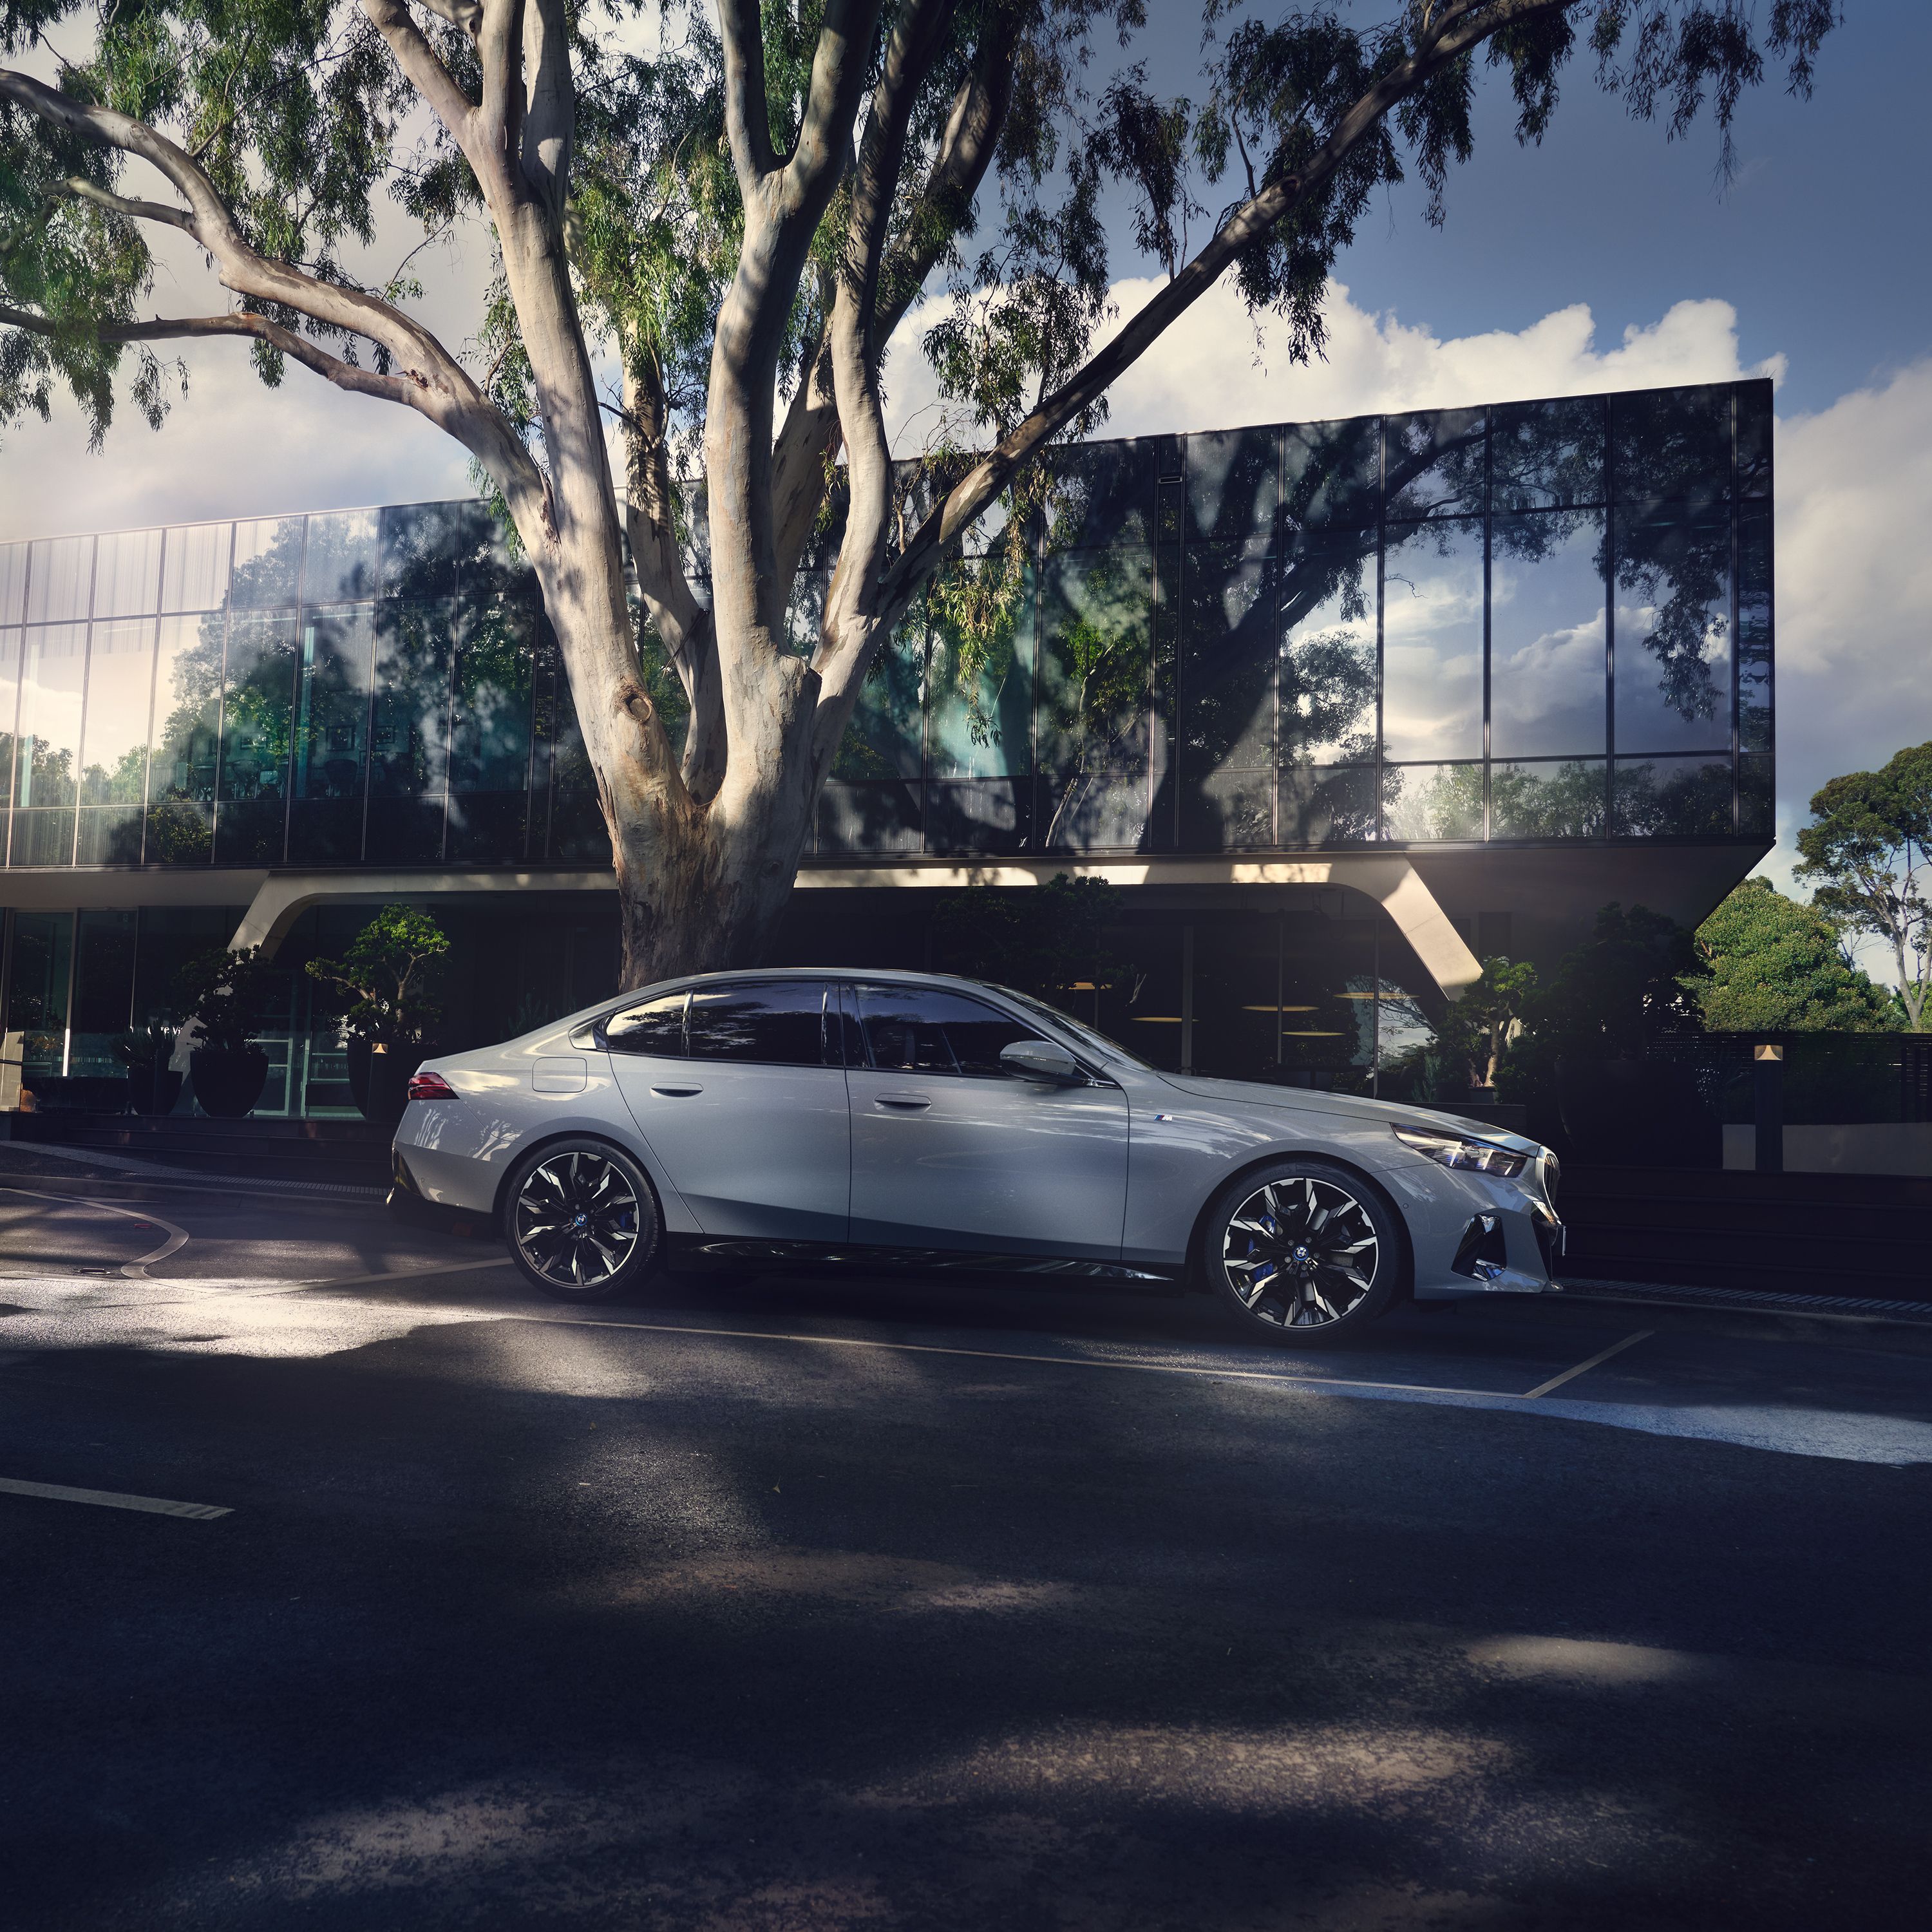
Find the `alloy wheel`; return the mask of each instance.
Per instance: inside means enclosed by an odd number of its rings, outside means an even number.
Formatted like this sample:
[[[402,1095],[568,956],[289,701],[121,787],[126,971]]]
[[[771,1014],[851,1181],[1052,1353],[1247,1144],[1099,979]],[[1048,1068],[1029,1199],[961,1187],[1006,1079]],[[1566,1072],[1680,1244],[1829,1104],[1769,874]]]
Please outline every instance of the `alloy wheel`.
[[[1377,1279],[1380,1244],[1372,1221],[1360,1202],[1343,1188],[1325,1180],[1298,1176],[1267,1181],[1246,1198],[1229,1217],[1222,1236],[1222,1260],[1229,1286],[1250,1316],[1278,1328],[1304,1328],[1324,1326],[1345,1318],[1368,1294]]]
[[[518,1195],[512,1225],[517,1247],[536,1273],[557,1287],[574,1291],[592,1288],[614,1279],[632,1256],[641,1234],[639,1201],[634,1186],[616,1162],[592,1150],[576,1149],[560,1154],[532,1169]]]

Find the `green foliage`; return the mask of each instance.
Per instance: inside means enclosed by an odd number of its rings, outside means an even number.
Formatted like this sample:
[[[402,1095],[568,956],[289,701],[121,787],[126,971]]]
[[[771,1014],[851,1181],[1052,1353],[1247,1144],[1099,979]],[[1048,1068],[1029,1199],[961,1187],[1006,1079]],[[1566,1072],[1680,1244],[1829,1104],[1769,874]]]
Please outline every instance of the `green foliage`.
[[[936,958],[945,970],[1016,988],[1060,1005],[1068,992],[1109,988],[1123,982],[1130,970],[1108,946],[1106,928],[1119,916],[1119,889],[1098,879],[1072,880],[1062,873],[1044,886],[1013,892],[974,886],[942,898],[934,909],[932,928]]]
[[[147,1072],[158,1066],[166,1066],[172,1058],[178,1040],[178,1030],[159,1021],[151,1021],[145,1030],[127,1031],[116,1036],[111,1045],[114,1057],[132,1073]]]
[[[1878,1030],[1894,1025],[1898,1016],[1893,1000],[1864,973],[1846,963],[1834,926],[1817,911],[1783,896],[1766,880],[1754,878],[1742,883],[1696,931],[1696,945],[1710,970],[1694,989],[1706,1025],[1713,1030],[1732,1031]]]
[[[1522,1002],[1521,1030],[1501,1057],[1497,1085],[1502,1099],[1553,1110],[1556,1060],[1562,1057],[1582,1061],[1642,1058],[1647,1039],[1654,1034],[1696,1032],[1702,1027],[1698,992],[1708,971],[1690,933],[1665,916],[1613,903],[1600,910],[1591,938],[1567,955],[1549,982],[1525,992]]]
[[[175,982],[176,996],[187,1022],[198,1030],[198,1045],[217,1051],[240,1052],[264,1025],[272,994],[273,969],[257,946],[232,951],[216,946],[194,955],[178,970]]]
[[[1898,996],[1912,1030],[1932,1028],[1932,742],[1901,749],[1879,771],[1851,773],[1829,781],[1811,800],[1812,823],[1798,832],[1798,877],[1815,883],[1814,905],[1840,933],[1877,939],[1889,953],[1898,981]]]
[[[442,1010],[431,997],[450,943],[431,915],[397,904],[384,908],[356,938],[343,961],[311,959],[304,968],[310,976],[345,989],[351,997],[342,1021],[347,1034],[385,1048],[420,1047]]]
[[[1492,1089],[1497,1084],[1505,1052],[1520,1034],[1536,994],[1538,977],[1534,965],[1495,955],[1484,962],[1481,976],[1450,1009],[1438,1034],[1442,1048],[1463,1062],[1470,1087]]]

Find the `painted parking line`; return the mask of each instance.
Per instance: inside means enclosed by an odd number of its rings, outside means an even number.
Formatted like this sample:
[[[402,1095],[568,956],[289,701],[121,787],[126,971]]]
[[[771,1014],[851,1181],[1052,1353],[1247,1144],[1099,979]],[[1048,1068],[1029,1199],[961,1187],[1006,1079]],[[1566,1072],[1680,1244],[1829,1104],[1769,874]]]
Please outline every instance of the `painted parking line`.
[[[191,1238],[187,1232],[155,1214],[120,1207],[106,1202],[66,1195],[52,1194],[8,1184],[0,1189],[2,1192],[56,1203],[66,1207],[94,1209],[166,1231],[166,1238],[153,1250],[122,1265],[118,1272],[130,1279],[146,1280],[147,1268],[175,1254],[188,1244]]]
[[[1546,1395],[1651,1336],[1656,1331],[1642,1330],[1634,1333],[1527,1392],[1523,1400],[1534,1400]]]
[[[64,1502],[129,1510],[197,1520],[212,1520],[232,1513],[230,1508],[71,1486],[0,1478],[0,1492]]]
[[[1217,1381],[1236,1380],[1293,1385],[1306,1390],[1360,1389],[1514,1402],[1530,1399],[1514,1391],[1370,1380],[1346,1376],[1300,1374],[1291,1371],[1256,1370],[1198,1364],[984,1349],[852,1337],[588,1318],[512,1314],[500,1318],[532,1324],[621,1329],[644,1333],[937,1355],[997,1361],[1164,1374]]]

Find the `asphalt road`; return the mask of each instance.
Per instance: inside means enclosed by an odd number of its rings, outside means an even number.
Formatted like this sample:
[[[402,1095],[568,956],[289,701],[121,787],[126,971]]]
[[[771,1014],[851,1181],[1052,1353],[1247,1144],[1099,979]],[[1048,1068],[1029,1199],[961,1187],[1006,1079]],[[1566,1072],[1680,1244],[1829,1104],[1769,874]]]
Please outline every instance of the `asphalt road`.
[[[805,1281],[667,1282],[644,1301],[578,1312],[533,1297],[487,1246],[399,1230],[352,1198],[147,1185],[5,1149],[0,1167],[0,1920],[10,1932],[73,1928],[1804,1928],[1923,1924],[1932,1780],[1932,1330],[1544,1301],[1395,1316],[1352,1349],[1302,1356],[1231,1343],[1204,1304],[1093,1292]]]

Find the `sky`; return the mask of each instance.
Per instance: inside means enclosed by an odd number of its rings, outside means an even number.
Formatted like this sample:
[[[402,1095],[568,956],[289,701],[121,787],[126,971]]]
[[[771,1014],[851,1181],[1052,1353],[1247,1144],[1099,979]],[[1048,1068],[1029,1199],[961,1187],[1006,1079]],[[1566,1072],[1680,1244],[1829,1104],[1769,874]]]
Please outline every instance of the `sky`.
[[[1932,250],[1922,184],[1920,76],[1932,67],[1932,8],[1922,0],[1846,0],[1844,24],[1826,46],[1811,100],[1790,100],[1777,82],[1746,96],[1738,115],[1735,179],[1716,180],[1717,139],[1707,120],[1676,142],[1598,92],[1586,59],[1573,65],[1556,122],[1540,148],[1515,143],[1505,91],[1486,74],[1479,87],[1474,159],[1450,176],[1445,225],[1430,228],[1413,183],[1388,193],[1336,266],[1327,361],[1296,368],[1224,286],[1206,297],[1114,389],[1108,434],[1196,429],[1766,374],[1776,382],[1779,846],[1762,869],[1789,886],[1792,836],[1823,780],[1932,738],[1932,680],[1927,670],[1932,568]],[[272,395],[249,373],[244,350],[222,342],[190,350],[190,394],[157,436],[126,410],[94,454],[72,409],[15,429],[0,446],[0,538],[468,494],[465,454],[411,412],[339,392],[297,368]],[[426,320],[456,343],[470,334],[488,256],[474,236],[430,264]],[[1150,30],[1130,54],[1177,92],[1192,88],[1200,58],[1198,8],[1150,0]],[[932,389],[918,350],[916,314],[896,339],[890,376],[895,422],[914,420]],[[1128,242],[1125,206],[1112,206],[1118,313],[1128,316],[1155,288]],[[169,256],[155,308],[180,313],[207,285],[199,260],[186,249]],[[392,215],[378,238],[393,262],[416,238]]]

